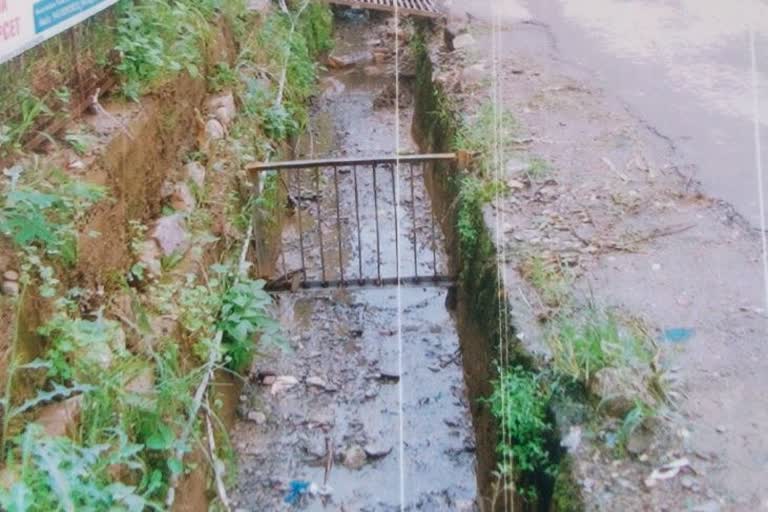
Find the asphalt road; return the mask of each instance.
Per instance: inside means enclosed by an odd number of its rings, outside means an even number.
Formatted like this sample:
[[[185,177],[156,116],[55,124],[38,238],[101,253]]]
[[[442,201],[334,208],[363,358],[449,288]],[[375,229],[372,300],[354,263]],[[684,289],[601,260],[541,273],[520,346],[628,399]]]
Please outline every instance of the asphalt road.
[[[768,2],[764,0],[534,0],[498,0],[494,2],[475,0],[446,0],[445,4],[456,14],[467,12],[478,18],[489,20],[495,15],[500,16],[507,30],[515,30],[519,23],[532,21],[548,28],[554,49],[564,61],[582,68],[593,77],[594,85],[620,98],[631,111],[674,145],[685,163],[692,164],[683,171],[700,181],[706,194],[729,203],[754,227],[760,226],[754,120],[758,118],[761,131],[763,167],[768,175],[768,83]],[[758,88],[753,87],[750,25],[754,34]],[[755,92],[760,100],[759,113],[754,108]],[[768,176],[764,188],[768,198]]]

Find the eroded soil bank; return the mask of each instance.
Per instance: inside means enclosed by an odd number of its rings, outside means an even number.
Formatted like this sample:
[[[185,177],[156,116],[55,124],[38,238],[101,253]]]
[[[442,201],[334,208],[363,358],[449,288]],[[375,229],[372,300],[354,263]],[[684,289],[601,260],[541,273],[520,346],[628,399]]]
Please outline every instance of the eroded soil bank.
[[[308,510],[475,510],[477,488],[475,473],[475,445],[456,326],[450,312],[450,288],[429,285],[397,288],[304,291],[280,295],[280,317],[288,348],[272,350],[258,359],[240,399],[240,417],[233,432],[233,445],[239,456],[239,483],[232,499],[239,510],[282,510],[294,506]],[[414,273],[412,232],[416,231],[416,257],[420,275],[446,270],[447,259],[441,246],[434,254],[427,235],[431,230],[430,204],[421,169],[402,169],[395,183],[391,169],[383,169],[375,183],[370,169],[351,170],[339,168],[341,259],[336,234],[336,196],[333,169],[321,170],[319,196],[309,192],[313,181],[307,178],[297,195],[301,211],[306,272],[316,276],[320,271],[320,236],[323,232],[323,257],[333,279],[341,261],[347,277],[375,276],[378,270],[377,245],[381,248],[381,274],[388,278],[399,267],[402,275]],[[387,58],[372,62],[372,50],[386,47],[393,39],[392,26],[378,21],[347,21],[338,22],[336,55],[344,56],[342,69],[330,71],[324,79],[325,91],[315,107],[311,131],[301,156],[371,156],[395,153],[397,135],[395,110],[382,91],[392,87],[395,75]],[[283,229],[284,260],[278,261],[277,277],[302,269],[296,210]],[[399,150],[415,150],[410,134],[411,113],[407,100],[400,103]],[[358,192],[361,246],[358,254],[355,188]],[[393,201],[393,190],[399,191],[398,208]],[[395,235],[399,240],[400,263],[395,248]],[[379,240],[376,234],[376,205],[378,209]]]

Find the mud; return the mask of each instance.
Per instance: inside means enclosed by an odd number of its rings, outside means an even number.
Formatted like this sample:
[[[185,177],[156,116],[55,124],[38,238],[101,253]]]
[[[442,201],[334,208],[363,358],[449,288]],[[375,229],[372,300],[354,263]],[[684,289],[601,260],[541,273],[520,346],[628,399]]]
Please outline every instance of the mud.
[[[297,497],[296,507],[308,510],[426,510],[474,510],[477,491],[475,472],[475,444],[456,325],[446,304],[450,289],[436,285],[395,288],[306,291],[279,295],[280,321],[284,328],[287,348],[268,350],[256,361],[251,380],[240,397],[239,416],[232,437],[239,459],[239,477],[233,500],[239,510],[282,510],[290,508],[291,484],[310,482],[309,492]],[[304,266],[309,278],[323,278],[321,260],[325,262],[327,279],[339,278],[342,268],[346,278],[405,275],[447,273],[447,261],[438,232],[438,245],[431,244],[432,221],[430,204],[421,169],[401,166],[397,174],[385,167],[374,177],[371,169],[337,169],[340,213],[336,212],[336,182],[332,168],[319,172],[320,194],[315,190],[314,174],[285,179],[297,192],[303,230]],[[322,82],[327,86],[316,103],[310,135],[302,141],[300,155],[315,157],[392,154],[395,150],[416,152],[409,135],[412,112],[402,109],[398,121],[392,107],[374,108],[374,99],[395,79],[386,64],[373,65],[370,49],[385,32],[382,24],[359,24],[348,20],[337,27],[337,53],[356,63],[350,69],[330,71]],[[277,264],[277,275],[289,274],[302,268],[297,211],[283,226],[283,254]],[[358,192],[361,244],[356,243],[355,186]]]

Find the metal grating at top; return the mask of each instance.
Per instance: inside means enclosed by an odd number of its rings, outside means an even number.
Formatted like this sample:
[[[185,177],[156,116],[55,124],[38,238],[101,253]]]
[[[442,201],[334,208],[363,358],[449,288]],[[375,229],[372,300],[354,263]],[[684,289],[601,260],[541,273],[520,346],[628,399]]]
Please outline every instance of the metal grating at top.
[[[425,17],[439,17],[441,14],[434,4],[433,0],[327,0],[332,4],[343,5],[358,8],[370,9],[394,12],[396,3],[398,8],[399,13],[405,15],[413,15]]]

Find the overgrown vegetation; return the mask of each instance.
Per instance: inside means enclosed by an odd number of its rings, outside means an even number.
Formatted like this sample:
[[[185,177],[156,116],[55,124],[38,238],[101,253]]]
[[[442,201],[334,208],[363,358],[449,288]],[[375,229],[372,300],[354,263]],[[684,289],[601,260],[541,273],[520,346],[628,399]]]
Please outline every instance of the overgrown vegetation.
[[[483,207],[498,197],[506,193],[507,188],[503,181],[487,180],[470,175],[465,175],[461,180],[457,218],[457,229],[460,240],[465,251],[472,253],[478,242],[478,227],[482,226],[483,214]]]
[[[587,385],[596,372],[606,367],[648,369],[655,354],[646,335],[635,326],[624,324],[616,314],[590,304],[575,316],[562,316],[556,319],[549,337],[549,341],[552,351],[554,368],[561,374],[577,382]]]
[[[476,114],[462,124],[456,135],[453,147],[474,153],[473,170],[481,177],[487,179],[493,179],[494,173],[499,171],[504,178],[506,171],[506,161],[508,152],[518,127],[517,122],[512,114],[508,111],[495,105],[489,101],[480,106]]]
[[[101,187],[68,178],[63,172],[56,170],[48,173],[36,166],[20,164],[10,170],[11,180],[4,194],[4,203],[0,215],[0,232],[11,239],[19,249],[29,252],[41,251],[44,255],[60,259],[63,263],[71,265],[77,260],[77,225],[91,205],[104,197],[104,191]]]
[[[22,257],[21,293],[15,302],[17,322],[6,374],[1,448],[7,472],[0,494],[0,509],[12,511],[75,510],[165,510],[174,484],[191,469],[185,456],[200,448],[205,433],[201,415],[219,425],[215,397],[197,393],[217,369],[236,374],[247,371],[260,346],[280,341],[277,324],[271,317],[271,298],[264,290],[264,282],[251,279],[235,255],[226,252],[219,262],[177,279],[183,268],[175,254],[162,261],[168,278],[151,280],[141,262],[114,280],[122,299],[117,307],[101,290],[61,289],[74,283],[58,281],[60,269],[78,262],[77,244],[89,208],[106,195],[103,190],[56,172],[43,174],[15,167],[8,171],[9,189],[0,214],[0,229]],[[330,48],[332,24],[329,8],[312,2],[300,12],[270,14],[261,30],[249,30],[242,0],[144,0],[137,2],[122,0],[115,12],[115,63],[124,96],[134,99],[161,86],[178,73],[205,74],[211,91],[234,90],[245,110],[225,142],[214,151],[230,151],[235,169],[248,160],[268,157],[280,143],[303,128],[307,118],[306,103],[314,91],[317,69],[315,55]],[[31,362],[19,350],[22,311],[36,293],[53,299],[37,333],[44,341],[43,354]],[[241,39],[237,62],[203,66],[215,19],[221,13]],[[32,422],[42,406],[67,404],[78,412],[68,437],[51,437]],[[18,149],[48,106],[30,101],[24,124],[0,127],[0,145],[7,143]],[[246,231],[256,202],[238,202],[237,180],[233,180],[231,213],[234,227]],[[138,220],[131,222],[129,246],[133,257],[139,256],[148,229]],[[78,154],[88,152],[90,142],[80,133],[69,133],[64,139]],[[39,383],[37,392],[15,393],[18,382]],[[266,206],[276,207],[277,195],[264,195]],[[211,452],[212,466],[218,468],[217,454]],[[194,224],[206,225],[203,212]],[[158,327],[170,321],[175,327],[169,330]],[[227,452],[226,438],[218,446]],[[202,152],[193,159],[205,161]]]
[[[569,304],[571,300],[570,280],[561,264],[551,258],[546,258],[540,255],[523,256],[519,269],[522,276],[531,284],[538,294],[541,302],[546,307],[558,311]]]
[[[120,62],[115,68],[121,78],[121,90],[126,97],[136,100],[145,92],[181,71],[185,71],[195,78],[201,74],[200,63],[204,61],[204,51],[212,36],[213,26],[211,22],[216,12],[222,11],[230,4],[242,4],[241,0],[144,0],[137,2],[130,0],[122,0],[118,5],[117,39],[115,49],[120,53]]]
[[[530,372],[520,367],[499,368],[500,378],[493,383],[494,391],[489,400],[491,411],[498,422],[501,435],[497,448],[500,461],[498,471],[518,483],[516,491],[527,499],[535,501],[537,497],[536,488],[530,483],[535,475],[551,474],[553,470],[546,445],[548,436],[552,428],[547,418],[548,397],[542,382]]]

